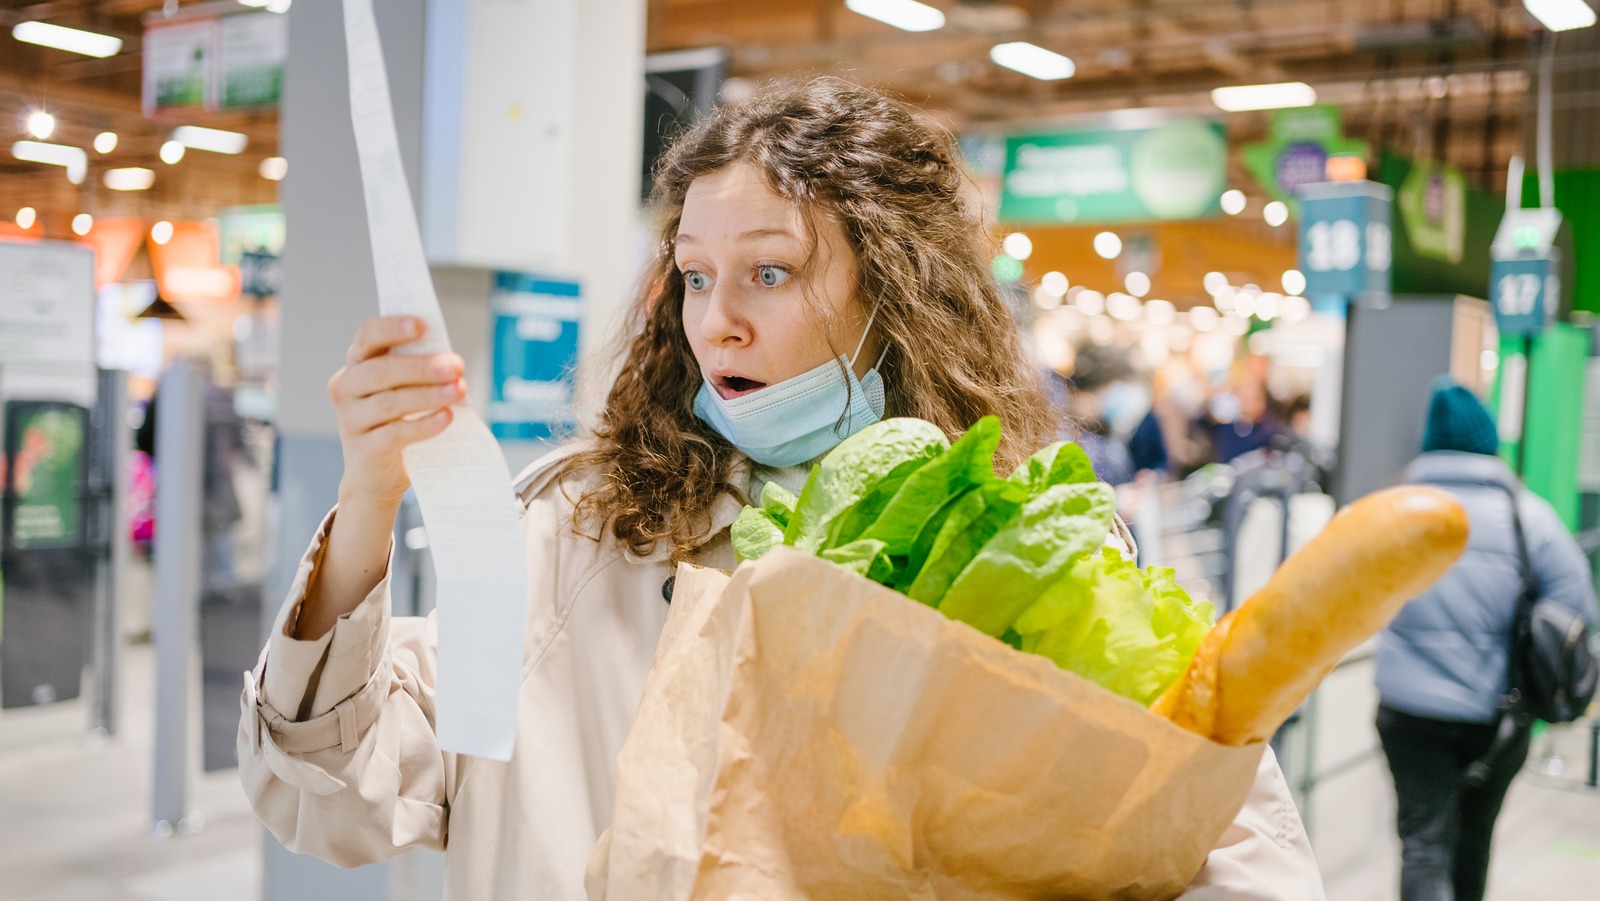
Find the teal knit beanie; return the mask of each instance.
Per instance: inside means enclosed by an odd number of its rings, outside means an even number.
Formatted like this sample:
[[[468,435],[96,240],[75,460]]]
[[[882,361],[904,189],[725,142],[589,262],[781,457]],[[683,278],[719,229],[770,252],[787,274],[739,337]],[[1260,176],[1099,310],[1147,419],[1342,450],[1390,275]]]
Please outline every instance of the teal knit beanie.
[[[1435,382],[1429,405],[1422,443],[1422,451],[1456,451],[1493,455],[1498,452],[1499,446],[1496,424],[1487,409],[1474,393],[1446,376],[1442,376]]]

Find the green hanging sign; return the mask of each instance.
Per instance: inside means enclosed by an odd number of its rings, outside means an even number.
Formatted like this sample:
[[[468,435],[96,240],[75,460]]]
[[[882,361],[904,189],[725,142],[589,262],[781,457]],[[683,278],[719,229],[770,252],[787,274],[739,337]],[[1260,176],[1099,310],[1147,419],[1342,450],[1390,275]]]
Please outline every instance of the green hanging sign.
[[[1226,186],[1227,143],[1221,123],[1209,120],[1188,118],[1139,129],[1081,129],[1010,136],[1006,140],[999,210],[999,220],[1010,223],[1062,223],[1089,224],[1198,218],[1218,213],[1220,195]]]
[[[1298,192],[1304,186],[1328,181],[1327,162],[1331,157],[1344,156],[1367,157],[1369,149],[1365,141],[1343,137],[1341,111],[1333,104],[1274,110],[1270,123],[1267,141],[1244,145],[1241,149],[1241,157],[1245,165],[1271,197],[1294,206],[1298,203]]]
[[[1466,181],[1461,172],[1454,167],[1431,161],[1419,161],[1406,175],[1397,193],[1397,210],[1413,251],[1420,256],[1452,264],[1459,264],[1464,257],[1466,230]]]

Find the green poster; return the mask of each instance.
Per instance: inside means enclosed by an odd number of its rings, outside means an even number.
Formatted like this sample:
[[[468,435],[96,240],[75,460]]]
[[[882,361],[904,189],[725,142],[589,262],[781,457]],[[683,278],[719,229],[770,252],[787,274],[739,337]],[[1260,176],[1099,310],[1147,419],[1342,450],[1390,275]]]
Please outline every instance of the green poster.
[[[1335,156],[1367,156],[1369,149],[1365,141],[1345,138],[1342,132],[1342,116],[1338,107],[1333,104],[1276,110],[1272,113],[1267,141],[1242,146],[1241,157],[1247,168],[1272,198],[1297,206],[1297,193],[1304,185],[1328,181],[1327,160]]]
[[[1006,139],[999,219],[1014,223],[1071,223],[1082,224],[1199,218],[1219,212],[1219,197],[1226,186],[1227,143],[1220,122],[1190,118],[1141,129],[1085,129],[1011,136]]]
[[[212,106],[211,85],[217,35],[216,19],[203,19],[153,27],[146,30],[143,42],[143,104],[147,112]]]
[[[1466,230],[1466,181],[1459,169],[1434,161],[1417,161],[1405,176],[1397,193],[1397,204],[1400,220],[1407,233],[1412,248],[1418,255],[1458,265],[1464,257]]]
[[[11,545],[18,549],[77,546],[80,542],[80,508],[85,448],[84,419],[81,409],[67,406],[18,404],[11,407],[9,428],[13,435],[11,485],[13,496],[11,527]]]
[[[220,69],[221,75],[220,104],[223,109],[276,105],[281,98],[284,65],[287,54],[287,17],[276,13],[264,12],[230,16],[222,20],[220,42]]]

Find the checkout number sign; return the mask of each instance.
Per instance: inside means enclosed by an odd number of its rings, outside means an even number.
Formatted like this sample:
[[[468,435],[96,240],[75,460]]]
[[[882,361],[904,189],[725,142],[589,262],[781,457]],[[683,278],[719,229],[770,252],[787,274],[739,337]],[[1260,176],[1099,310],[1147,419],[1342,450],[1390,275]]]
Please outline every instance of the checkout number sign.
[[[1300,247],[1301,268],[1307,279],[1306,294],[1355,297],[1363,294],[1388,291],[1392,246],[1388,198],[1370,193],[1366,183],[1341,183],[1313,186],[1323,190],[1302,200]]]
[[[1560,284],[1554,260],[1542,256],[1518,259],[1496,260],[1492,263],[1491,274],[1492,299],[1497,326],[1502,335],[1525,335],[1537,333],[1549,325],[1553,319],[1555,301],[1560,295]]]

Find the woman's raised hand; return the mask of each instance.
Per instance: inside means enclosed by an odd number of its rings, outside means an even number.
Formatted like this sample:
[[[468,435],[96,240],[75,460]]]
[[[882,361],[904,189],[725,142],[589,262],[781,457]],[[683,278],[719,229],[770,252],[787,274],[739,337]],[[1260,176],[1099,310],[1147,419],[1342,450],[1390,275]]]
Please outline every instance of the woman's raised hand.
[[[339,489],[341,503],[357,501],[382,507],[397,507],[409,484],[400,453],[405,447],[439,434],[452,422],[451,406],[465,399],[464,361],[455,354],[399,354],[391,351],[420,338],[426,325],[421,320],[408,316],[383,316],[364,321],[347,353],[347,363],[328,381],[328,391],[336,411],[345,467]]]

